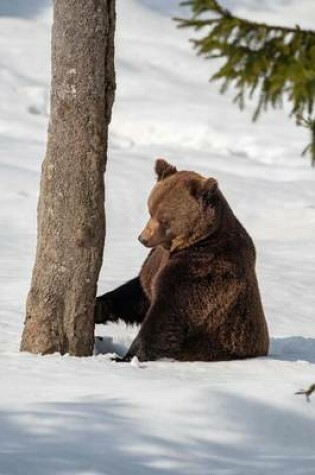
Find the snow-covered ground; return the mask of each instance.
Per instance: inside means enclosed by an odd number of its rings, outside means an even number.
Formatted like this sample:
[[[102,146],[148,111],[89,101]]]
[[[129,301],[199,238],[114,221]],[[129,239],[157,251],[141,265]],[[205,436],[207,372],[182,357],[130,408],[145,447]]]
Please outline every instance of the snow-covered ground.
[[[272,112],[253,125],[250,120],[251,108],[241,114],[226,96],[219,96],[217,84],[207,84],[211,65],[196,57],[187,40],[191,32],[176,29],[170,17],[183,12],[175,0],[118,0],[117,54],[118,88],[112,121],[107,178],[107,240],[99,292],[108,290],[137,274],[146,251],[135,239],[147,219],[146,198],[154,182],[153,164],[155,157],[164,157],[182,169],[192,169],[217,178],[236,213],[255,239],[258,255],[258,276],[272,339],[270,356],[262,359],[211,364],[158,362],[135,365],[113,363],[103,354],[87,359],[53,356],[42,357],[19,353],[18,349],[36,242],[36,209],[41,162],[44,154],[48,113],[50,9],[49,0],[0,0],[0,9],[0,379],[0,475],[141,475],[145,474],[216,475],[315,474],[315,399],[309,404],[294,392],[315,381],[315,172],[299,154],[309,140],[305,130],[296,128],[283,111]],[[224,4],[251,18],[313,27],[315,14],[314,0],[243,0]],[[98,343],[97,352],[106,344],[108,351],[118,351],[129,344],[137,330],[120,325],[98,327],[98,335],[114,337]]]

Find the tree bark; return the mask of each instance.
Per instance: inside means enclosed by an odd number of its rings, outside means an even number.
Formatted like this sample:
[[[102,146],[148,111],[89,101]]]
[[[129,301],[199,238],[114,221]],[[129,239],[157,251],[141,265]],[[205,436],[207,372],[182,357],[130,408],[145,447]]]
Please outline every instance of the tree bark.
[[[107,157],[107,131],[110,120],[115,88],[114,55],[115,0],[54,0],[54,21],[52,31],[52,68],[51,109],[46,156],[43,163],[38,210],[38,236],[36,257],[32,278],[31,288],[27,299],[25,324],[21,344],[21,351],[45,354],[56,352],[80,356],[92,355],[94,339],[94,304],[98,277],[101,266],[105,234],[104,189],[104,175]]]

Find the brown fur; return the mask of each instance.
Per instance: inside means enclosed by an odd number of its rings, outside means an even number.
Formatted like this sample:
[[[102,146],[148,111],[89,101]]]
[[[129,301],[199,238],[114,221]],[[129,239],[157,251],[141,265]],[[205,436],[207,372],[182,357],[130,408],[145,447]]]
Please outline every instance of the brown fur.
[[[176,168],[161,159],[156,164],[158,180],[149,198],[148,205],[151,216],[149,221],[139,238],[146,246],[153,248],[140,271],[140,283],[147,305],[141,329],[127,354],[127,360],[136,354],[141,360],[169,357],[184,361],[216,361],[267,355],[269,345],[268,331],[261,302],[255,271],[255,249],[251,238],[235,216],[221,192],[215,179],[205,178],[194,172],[185,171],[177,172]]]

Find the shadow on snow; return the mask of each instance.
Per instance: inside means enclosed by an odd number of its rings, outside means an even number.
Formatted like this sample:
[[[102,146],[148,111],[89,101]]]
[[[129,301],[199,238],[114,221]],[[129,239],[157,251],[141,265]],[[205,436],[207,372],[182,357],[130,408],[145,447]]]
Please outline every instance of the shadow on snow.
[[[0,16],[7,17],[27,18],[28,19],[33,17],[38,14],[44,9],[52,5],[52,0],[0,0]]]
[[[304,361],[315,364],[315,338],[310,338],[299,336],[292,336],[288,337],[283,337],[271,338],[271,343],[269,356],[270,358],[285,361],[294,362],[299,360]]]
[[[118,475],[124,474],[145,475],[167,475],[232,473],[236,475],[254,475],[284,473],[292,475],[313,474],[315,462],[314,444],[315,436],[314,420],[278,407],[272,406],[247,398],[219,393],[215,399],[223,416],[218,419],[216,415],[218,409],[210,405],[206,394],[183,414],[176,413],[174,404],[164,407],[162,421],[157,417],[154,424],[137,414],[137,407],[119,399],[102,399],[65,403],[43,404],[32,411],[10,412],[0,412],[0,474],[59,475],[63,474]],[[173,432],[168,434],[167,415],[169,409]]]

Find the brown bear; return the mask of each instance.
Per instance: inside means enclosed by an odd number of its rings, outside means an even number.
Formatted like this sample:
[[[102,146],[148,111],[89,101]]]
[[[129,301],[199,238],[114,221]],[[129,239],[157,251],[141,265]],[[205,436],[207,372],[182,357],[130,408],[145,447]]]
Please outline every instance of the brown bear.
[[[269,338],[255,271],[255,249],[252,239],[233,213],[214,178],[206,178],[192,171],[180,171],[162,159],[157,159],[155,167],[157,182],[149,197],[148,204],[150,219],[139,237],[141,243],[152,249],[144,263],[139,276],[116,289],[97,298],[95,310],[95,324],[122,319],[128,324],[141,324],[140,331],[122,361],[128,361],[135,355],[140,361],[170,358],[182,361],[219,361],[261,356],[268,354]]]

